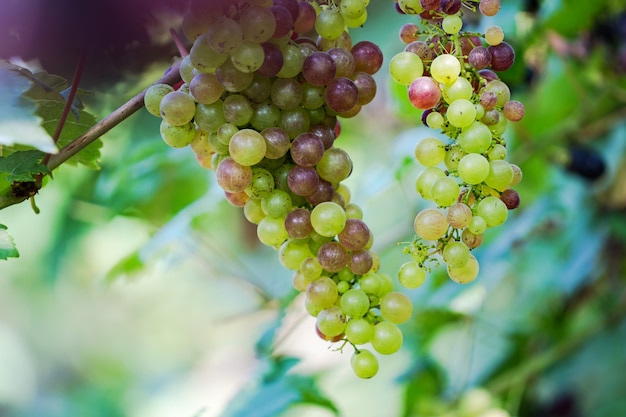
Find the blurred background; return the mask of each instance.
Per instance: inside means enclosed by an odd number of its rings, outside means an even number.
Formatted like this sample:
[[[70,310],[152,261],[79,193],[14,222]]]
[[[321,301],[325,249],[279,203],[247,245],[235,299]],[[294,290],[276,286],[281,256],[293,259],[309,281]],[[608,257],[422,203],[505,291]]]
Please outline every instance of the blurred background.
[[[509,160],[524,169],[524,179],[517,189],[523,202],[503,226],[487,231],[484,244],[476,251],[482,269],[477,281],[464,286],[451,282],[442,269],[434,271],[422,288],[406,292],[416,305],[412,321],[402,325],[406,337],[401,353],[379,358],[381,368],[374,380],[358,380],[349,367],[349,352],[338,352],[315,334],[314,323],[291,288],[291,273],[280,266],[275,251],[258,244],[241,211],[225,202],[211,172],[199,167],[190,149],[171,149],[159,138],[159,120],[142,110],[103,137],[101,170],[63,166],[36,199],[40,215],[23,203],[0,211],[0,219],[15,239],[21,257],[0,263],[0,417],[92,417],[373,416],[401,417],[470,416],[468,407],[481,403],[514,416],[603,417],[626,415],[626,290],[626,5],[623,0],[505,0],[495,18],[468,18],[479,32],[496,23],[516,50],[516,65],[500,75],[526,107],[525,119],[508,127]],[[168,37],[163,35],[182,10],[176,1],[82,9],[76,3],[0,0],[1,56],[21,55],[25,62],[38,57],[43,67],[70,80],[83,39],[103,39],[88,57],[84,87],[95,94],[84,98],[88,110],[100,119],[160,77],[176,53]],[[381,269],[393,277],[408,258],[397,244],[413,239],[413,216],[425,205],[414,191],[414,178],[421,168],[411,160],[415,142],[433,132],[421,124],[421,114],[407,102],[405,89],[388,79],[388,60],[404,47],[397,35],[401,25],[416,18],[397,14],[391,1],[371,1],[366,27],[350,31],[354,40],[375,40],[387,59],[377,75],[378,96],[357,118],[345,120],[336,145],[348,151],[354,162],[353,174],[346,182],[376,238],[374,247],[381,256]]]

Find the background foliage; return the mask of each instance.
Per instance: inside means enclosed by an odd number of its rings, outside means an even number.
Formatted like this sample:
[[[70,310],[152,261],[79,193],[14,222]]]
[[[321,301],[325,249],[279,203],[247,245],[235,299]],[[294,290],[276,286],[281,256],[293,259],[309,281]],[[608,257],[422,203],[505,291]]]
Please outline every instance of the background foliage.
[[[504,409],[517,416],[626,416],[624,393],[626,357],[626,297],[623,288],[626,275],[626,161],[626,70],[623,1],[566,0],[543,2],[506,1],[495,22],[485,18],[476,25],[500,24],[517,52],[516,65],[503,75],[517,99],[526,104],[526,118],[509,129],[511,161],[521,166],[526,177],[518,189],[523,201],[506,225],[490,232],[477,254],[482,266],[480,278],[466,287],[450,282],[443,271],[436,271],[422,288],[408,292],[418,310],[404,328],[407,339],[400,354],[381,359],[381,372],[374,380],[357,380],[350,370],[347,355],[336,352],[314,334],[313,323],[291,289],[290,273],[279,266],[274,251],[261,246],[239,210],[225,203],[211,173],[198,166],[189,150],[170,149],[159,138],[158,121],[143,110],[104,137],[99,170],[63,166],[36,199],[42,213],[35,215],[25,203],[0,211],[21,255],[0,265],[0,415],[13,417],[48,416],[331,416],[440,416],[455,408],[460,395],[471,387],[486,386]],[[380,95],[356,120],[345,120],[340,140],[353,159],[355,170],[347,182],[375,235],[383,271],[393,275],[406,259],[396,243],[412,239],[412,218],[424,203],[414,198],[413,183],[418,167],[407,161],[416,140],[430,132],[420,124],[420,114],[406,102],[404,91],[391,83],[384,68],[377,75]],[[352,32],[354,39],[376,40],[388,58],[402,48],[396,30],[411,17],[396,15],[390,2],[371,2],[367,27]],[[102,117],[161,75],[167,62],[158,63],[86,98],[89,112]],[[603,176],[594,182],[579,175],[599,157],[607,165]],[[583,164],[573,164],[573,156],[583,153]]]

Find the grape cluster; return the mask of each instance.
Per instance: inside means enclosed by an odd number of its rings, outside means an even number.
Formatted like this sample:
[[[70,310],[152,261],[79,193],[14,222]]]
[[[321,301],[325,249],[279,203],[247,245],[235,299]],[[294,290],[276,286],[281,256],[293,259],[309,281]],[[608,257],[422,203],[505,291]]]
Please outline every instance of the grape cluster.
[[[508,123],[522,120],[525,107],[518,101],[512,100],[509,88],[496,73],[508,69],[514,64],[515,52],[505,40],[503,30],[497,26],[488,27],[484,34],[463,31],[463,7],[478,10],[485,16],[494,16],[500,8],[500,0],[396,0],[396,8],[403,14],[420,14],[421,24],[408,23],[401,27],[399,35],[406,47],[391,59],[389,68],[392,79],[406,86],[409,100],[414,107],[423,110],[422,123],[448,137],[447,142],[435,137],[422,138],[415,147],[415,158],[424,168],[416,178],[416,190],[419,195],[435,204],[437,208],[427,208],[418,213],[414,221],[416,239],[404,249],[414,259],[401,266],[399,273],[400,281],[422,281],[431,264],[438,264],[441,259],[447,264],[448,277],[459,283],[469,283],[477,277],[480,265],[471,251],[482,243],[484,231],[505,222],[509,210],[519,207],[519,194],[512,188],[522,179],[522,173],[518,166],[506,161],[507,149],[503,135]]]
[[[363,219],[362,208],[350,201],[350,190],[342,183],[352,172],[352,162],[347,152],[334,144],[341,131],[338,117],[353,117],[375,97],[377,87],[372,75],[381,68],[383,60],[382,51],[372,42],[362,41],[353,45],[347,27],[360,26],[366,18],[367,0],[346,0],[316,3],[300,0],[239,0],[220,3],[195,2],[183,22],[183,32],[194,44],[181,62],[180,73],[184,83],[176,90],[166,85],[155,85],[146,92],[145,105],[149,112],[162,118],[160,131],[165,142],[174,147],[191,146],[201,166],[215,170],[216,180],[230,203],[242,208],[246,219],[255,225],[260,242],[277,250],[280,263],[293,272],[293,286],[305,295],[306,310],[316,318],[316,332],[322,339],[355,347],[351,363],[356,376],[368,379],[377,373],[378,361],[372,350],[357,347],[369,343],[379,354],[391,354],[400,349],[404,338],[397,325],[409,319],[412,313],[412,303],[404,294],[392,291],[391,277],[379,272],[379,257],[371,250],[373,235]]]

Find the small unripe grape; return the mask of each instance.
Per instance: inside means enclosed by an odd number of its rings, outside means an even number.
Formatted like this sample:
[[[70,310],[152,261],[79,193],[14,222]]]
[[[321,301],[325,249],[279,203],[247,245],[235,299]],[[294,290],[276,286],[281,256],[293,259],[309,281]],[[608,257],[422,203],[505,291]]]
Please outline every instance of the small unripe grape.
[[[379,353],[386,355],[395,353],[402,347],[403,341],[403,335],[398,326],[390,322],[383,321],[374,326],[374,334],[371,340],[372,347]]]
[[[391,60],[389,64],[389,69],[391,77],[397,82],[404,85],[409,85],[414,80],[422,76],[423,74],[423,63],[419,56],[411,52],[402,51],[396,54]]]
[[[442,27],[445,32],[449,34],[454,34],[458,33],[461,29],[463,24],[461,17],[457,15],[447,15],[442,22]]]
[[[347,322],[345,330],[345,335],[348,340],[355,345],[359,345],[367,343],[370,341],[374,333],[374,328],[373,324],[366,319],[362,318],[352,318]]]
[[[435,166],[442,162],[446,153],[443,143],[439,139],[430,137],[422,139],[418,142],[414,150],[415,158],[423,165],[429,167]]]
[[[458,166],[458,170],[461,180],[468,184],[478,184],[484,181],[489,173],[490,168],[489,163],[485,157],[476,153],[472,153],[464,156],[460,161]]]
[[[174,88],[167,84],[156,84],[149,87],[146,91],[144,97],[144,103],[147,111],[154,116],[161,117],[160,110],[160,105],[163,98],[169,93],[173,92]]]
[[[492,196],[486,197],[477,204],[476,210],[476,214],[484,219],[488,227],[494,227],[502,224],[508,218],[508,210],[503,201],[496,197]]]
[[[468,262],[470,253],[469,248],[462,242],[450,240],[445,246],[443,250],[443,256],[444,262],[450,266],[455,268],[459,268],[463,266]]]

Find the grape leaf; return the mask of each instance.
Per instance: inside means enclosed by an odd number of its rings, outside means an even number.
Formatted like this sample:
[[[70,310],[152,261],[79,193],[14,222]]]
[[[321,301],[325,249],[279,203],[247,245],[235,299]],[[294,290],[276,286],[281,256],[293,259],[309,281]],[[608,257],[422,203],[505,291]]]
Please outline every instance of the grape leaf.
[[[12,66],[1,65],[0,72],[0,145],[14,145],[18,144],[31,146],[44,152],[54,153],[58,151],[50,135],[40,125],[42,119],[34,114],[37,108],[35,103],[24,98],[23,94],[33,85],[32,81],[16,72]]]
[[[34,101],[37,105],[36,114],[43,119],[41,125],[52,137],[56,130],[66,102],[64,95],[67,88],[66,82],[61,78],[43,71],[33,74],[33,78],[37,80],[24,95]],[[75,99],[72,108],[73,117],[68,117],[66,120],[58,140],[59,147],[63,148],[85,132],[97,122],[95,116],[81,109]],[[93,169],[99,169],[100,149],[103,143],[98,140],[82,150],[76,155],[66,162],[71,165],[82,164]]]
[[[0,224],[0,260],[6,260],[10,257],[19,257],[19,253],[15,245],[13,238],[8,234],[6,225]]]
[[[35,150],[30,150],[28,151],[21,151],[15,152],[5,157],[0,157],[0,172],[7,173],[6,180],[12,182],[20,181],[25,182],[32,182],[34,174],[49,174],[49,169],[41,163],[44,155],[42,152]]]

